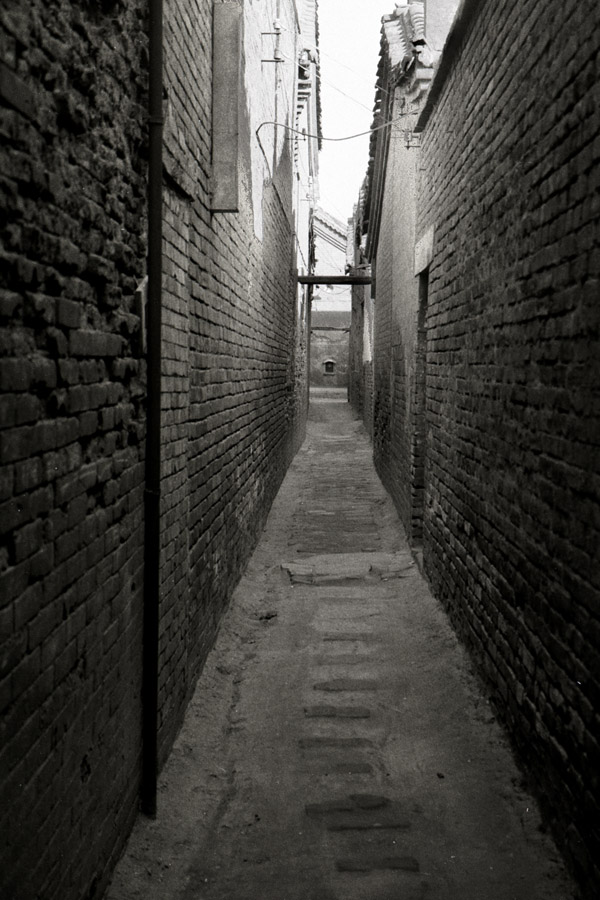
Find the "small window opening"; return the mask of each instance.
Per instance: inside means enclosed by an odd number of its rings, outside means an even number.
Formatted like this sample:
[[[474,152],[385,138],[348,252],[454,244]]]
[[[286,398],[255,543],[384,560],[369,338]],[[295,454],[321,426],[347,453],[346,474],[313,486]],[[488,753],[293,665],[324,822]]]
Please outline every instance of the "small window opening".
[[[335,361],[331,360],[326,360],[324,363],[324,370],[325,374],[335,374]]]

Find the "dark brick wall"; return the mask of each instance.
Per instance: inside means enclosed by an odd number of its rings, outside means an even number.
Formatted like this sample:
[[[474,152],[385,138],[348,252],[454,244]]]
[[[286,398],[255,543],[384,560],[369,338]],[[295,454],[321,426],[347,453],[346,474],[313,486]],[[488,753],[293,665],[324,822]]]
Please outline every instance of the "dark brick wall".
[[[363,383],[364,387],[363,398],[363,422],[371,440],[373,439],[373,399],[374,393],[373,364],[371,359],[367,362],[363,363]]]
[[[145,270],[145,165],[143,151],[145,3],[14,2],[7,0],[0,14],[0,128],[3,143],[0,180],[3,242],[0,257],[1,390],[0,703],[2,718],[0,737],[0,896],[17,900],[91,897],[118,852],[135,814],[139,778],[142,585],[144,392],[135,290]]]
[[[417,151],[405,143],[404,131],[392,131],[389,137],[379,134],[376,139],[386,143],[385,165],[378,162],[371,176],[373,185],[378,178],[383,185],[381,200],[377,198],[375,190],[370,191],[370,221],[380,220],[377,240],[370,243],[376,275],[376,290],[373,365],[374,386],[373,443],[376,468],[398,511],[411,543],[419,544],[422,532],[422,462],[419,458],[421,443],[419,439],[423,409],[423,379],[418,357],[419,280],[415,276],[415,228]],[[407,128],[414,124],[416,117],[407,118],[403,111],[406,100],[401,90],[394,95],[394,75],[388,72],[388,80],[382,81],[381,88],[386,96],[395,96],[388,113],[390,117],[401,115]],[[418,479],[421,487],[414,489]],[[381,151],[377,148],[377,161]]]
[[[600,116],[597,100],[599,36],[597,0],[527,0],[502,3],[486,0],[468,4],[449,46],[450,62],[422,135],[419,233],[435,226],[427,325],[427,443],[424,557],[427,573],[488,681],[536,783],[561,844],[590,899],[600,893],[598,858],[599,663],[599,474],[600,176]]]
[[[373,363],[372,367],[373,387],[373,454],[376,467],[385,484],[386,479],[385,466],[390,456],[390,435],[392,423],[392,404],[390,387],[393,346],[393,336],[391,295],[393,288],[393,281],[390,254],[382,259],[381,269],[378,264],[374,270],[376,275],[376,298],[387,298],[387,302],[376,302],[376,312],[373,325]]]
[[[4,222],[0,274],[1,374],[0,565],[0,772],[0,895],[15,900],[77,900],[100,895],[137,812],[140,774],[144,503],[145,361],[136,291],[146,270],[146,4],[111,1],[6,3],[1,14],[0,128],[4,143],[0,181]],[[212,2],[165,3],[165,69],[163,349],[159,755],[165,761],[224,609],[258,537],[284,472],[304,433],[306,410],[306,305],[299,306],[291,270],[294,248],[289,151],[261,197],[263,236],[255,237],[247,133],[242,150],[243,201],[239,213],[210,213]]]
[[[272,501],[304,430],[306,375],[295,288],[290,268],[293,240],[289,158],[284,158],[274,184],[264,187],[262,242],[254,235],[253,208],[246,198],[237,213],[210,213],[210,138],[211,89],[210,57],[198,52],[198,46],[211,47],[211,2],[198,0],[192,11],[197,30],[189,33],[179,27],[189,3],[173,2],[166,10],[166,89],[168,100],[166,147],[167,182],[164,243],[166,276],[164,337],[163,534],[159,701],[159,744],[161,761],[167,757],[198,675],[214,639],[222,613],[261,532]],[[241,148],[242,182],[251,185],[247,134]]]

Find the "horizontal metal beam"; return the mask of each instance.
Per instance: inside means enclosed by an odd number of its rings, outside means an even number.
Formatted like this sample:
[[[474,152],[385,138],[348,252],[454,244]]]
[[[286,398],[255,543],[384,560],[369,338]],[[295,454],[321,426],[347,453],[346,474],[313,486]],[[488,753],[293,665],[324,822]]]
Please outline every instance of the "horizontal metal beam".
[[[372,280],[370,276],[354,276],[350,275],[346,276],[340,275],[306,275],[302,276],[298,276],[298,283],[310,285],[328,284],[332,284],[353,285],[351,284],[366,285],[371,284]]]

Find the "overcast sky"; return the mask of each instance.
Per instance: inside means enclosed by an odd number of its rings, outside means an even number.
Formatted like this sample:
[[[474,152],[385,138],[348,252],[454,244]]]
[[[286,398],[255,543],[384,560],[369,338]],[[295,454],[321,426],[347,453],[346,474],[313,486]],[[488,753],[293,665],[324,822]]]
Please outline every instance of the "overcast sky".
[[[395,0],[319,0],[320,55],[321,65],[321,95],[323,111],[322,126],[324,137],[342,137],[367,130],[371,127],[380,41],[381,17],[395,10]],[[344,221],[350,216],[367,168],[369,137],[365,136],[348,141],[336,142],[324,141],[320,159],[320,206],[335,217]]]

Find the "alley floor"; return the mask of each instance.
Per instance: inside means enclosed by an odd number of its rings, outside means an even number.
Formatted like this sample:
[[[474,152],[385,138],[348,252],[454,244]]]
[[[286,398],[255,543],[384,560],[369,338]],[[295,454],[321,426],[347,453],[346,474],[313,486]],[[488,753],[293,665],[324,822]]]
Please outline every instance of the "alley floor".
[[[571,900],[574,893],[492,712],[446,619],[414,562],[395,511],[374,470],[368,438],[340,391],[313,391],[308,437],[286,476],[257,549],[237,589],[170,758],[160,778],[157,820],[139,819],[108,891],[108,900],[517,900]]]

